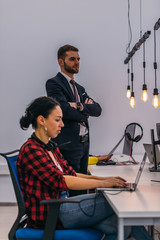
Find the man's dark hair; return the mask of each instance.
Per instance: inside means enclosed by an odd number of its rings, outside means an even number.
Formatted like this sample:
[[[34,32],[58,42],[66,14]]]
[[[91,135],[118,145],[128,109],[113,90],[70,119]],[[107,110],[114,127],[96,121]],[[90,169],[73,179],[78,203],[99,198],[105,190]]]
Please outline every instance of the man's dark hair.
[[[60,47],[57,54],[57,58],[59,59],[63,59],[64,60],[66,56],[66,52],[69,51],[74,51],[78,52],[79,50],[79,49],[71,45],[65,45],[61,47]]]

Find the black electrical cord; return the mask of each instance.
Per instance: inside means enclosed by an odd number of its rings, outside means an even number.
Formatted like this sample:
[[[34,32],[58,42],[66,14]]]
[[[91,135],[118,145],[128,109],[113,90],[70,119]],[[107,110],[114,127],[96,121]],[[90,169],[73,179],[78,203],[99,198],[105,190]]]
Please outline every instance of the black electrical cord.
[[[157,88],[157,73],[156,72],[157,68],[156,55],[156,30],[154,30],[154,62],[155,76],[155,88]]]
[[[128,86],[130,86],[130,70],[129,61],[128,63],[128,67],[127,71],[128,75]]]
[[[133,70],[133,58],[131,58],[131,92],[133,92],[133,81],[134,77]]]
[[[141,0],[140,1],[140,38],[142,38],[142,4]]]
[[[145,58],[145,41],[143,44],[143,62],[144,76],[144,85],[145,83],[145,69],[146,65]]]
[[[130,51],[130,47],[132,40],[132,31],[130,19],[130,0],[128,0],[128,43],[126,49],[126,53],[129,53]]]
[[[96,198],[97,198],[99,194],[96,193],[94,198],[85,199],[81,200],[79,203],[79,207],[84,214],[85,215],[89,217],[93,217],[95,212],[96,206]],[[90,200],[93,199],[94,203],[92,204],[94,204],[93,208],[93,212],[90,214],[86,213],[83,209],[81,205],[82,202],[88,200]]]

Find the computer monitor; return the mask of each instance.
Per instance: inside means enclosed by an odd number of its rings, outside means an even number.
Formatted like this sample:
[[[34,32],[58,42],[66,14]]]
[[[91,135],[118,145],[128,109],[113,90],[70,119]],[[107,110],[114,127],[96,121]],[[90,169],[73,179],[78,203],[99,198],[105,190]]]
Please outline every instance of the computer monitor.
[[[153,155],[153,159],[154,167],[148,169],[152,172],[160,172],[160,168],[157,163],[156,148],[156,142],[154,136],[154,129],[151,129],[151,143]]]
[[[158,140],[160,140],[160,123],[156,123],[157,136]]]
[[[147,153],[148,158],[150,163],[155,164],[154,159],[153,148],[152,144],[148,144],[144,143],[143,145],[146,153]],[[158,165],[160,162],[160,152],[158,147],[156,144],[155,148],[156,152],[156,159]]]
[[[122,153],[129,156],[132,156],[133,145],[133,141],[128,141],[130,140],[126,137],[125,137],[123,149]],[[132,139],[134,138],[135,134],[136,124],[132,124],[130,125],[129,125],[127,129],[127,133],[129,133]]]

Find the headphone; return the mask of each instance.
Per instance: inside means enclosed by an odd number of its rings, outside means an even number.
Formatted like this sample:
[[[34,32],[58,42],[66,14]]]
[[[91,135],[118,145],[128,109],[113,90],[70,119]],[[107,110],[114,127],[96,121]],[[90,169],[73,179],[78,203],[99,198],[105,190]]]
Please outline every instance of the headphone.
[[[143,129],[141,125],[135,122],[131,123],[127,125],[125,130],[125,134],[124,134],[127,139],[129,140],[127,141],[138,142],[142,139],[143,135]],[[129,132],[127,132],[128,127],[132,125],[134,125],[139,127],[141,131],[141,134],[136,136],[137,137],[132,138]]]
[[[50,139],[49,142],[46,144],[39,139],[35,134],[35,131],[31,136],[32,139],[34,139],[39,143],[44,146],[45,149],[49,151],[54,151],[58,146],[56,145],[58,144],[52,141]]]

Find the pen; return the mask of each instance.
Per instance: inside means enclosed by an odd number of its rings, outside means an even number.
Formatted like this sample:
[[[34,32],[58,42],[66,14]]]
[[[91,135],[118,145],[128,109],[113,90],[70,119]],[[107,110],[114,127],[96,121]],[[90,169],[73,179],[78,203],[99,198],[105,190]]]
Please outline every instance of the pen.
[[[150,180],[153,182],[160,182],[160,180]]]

